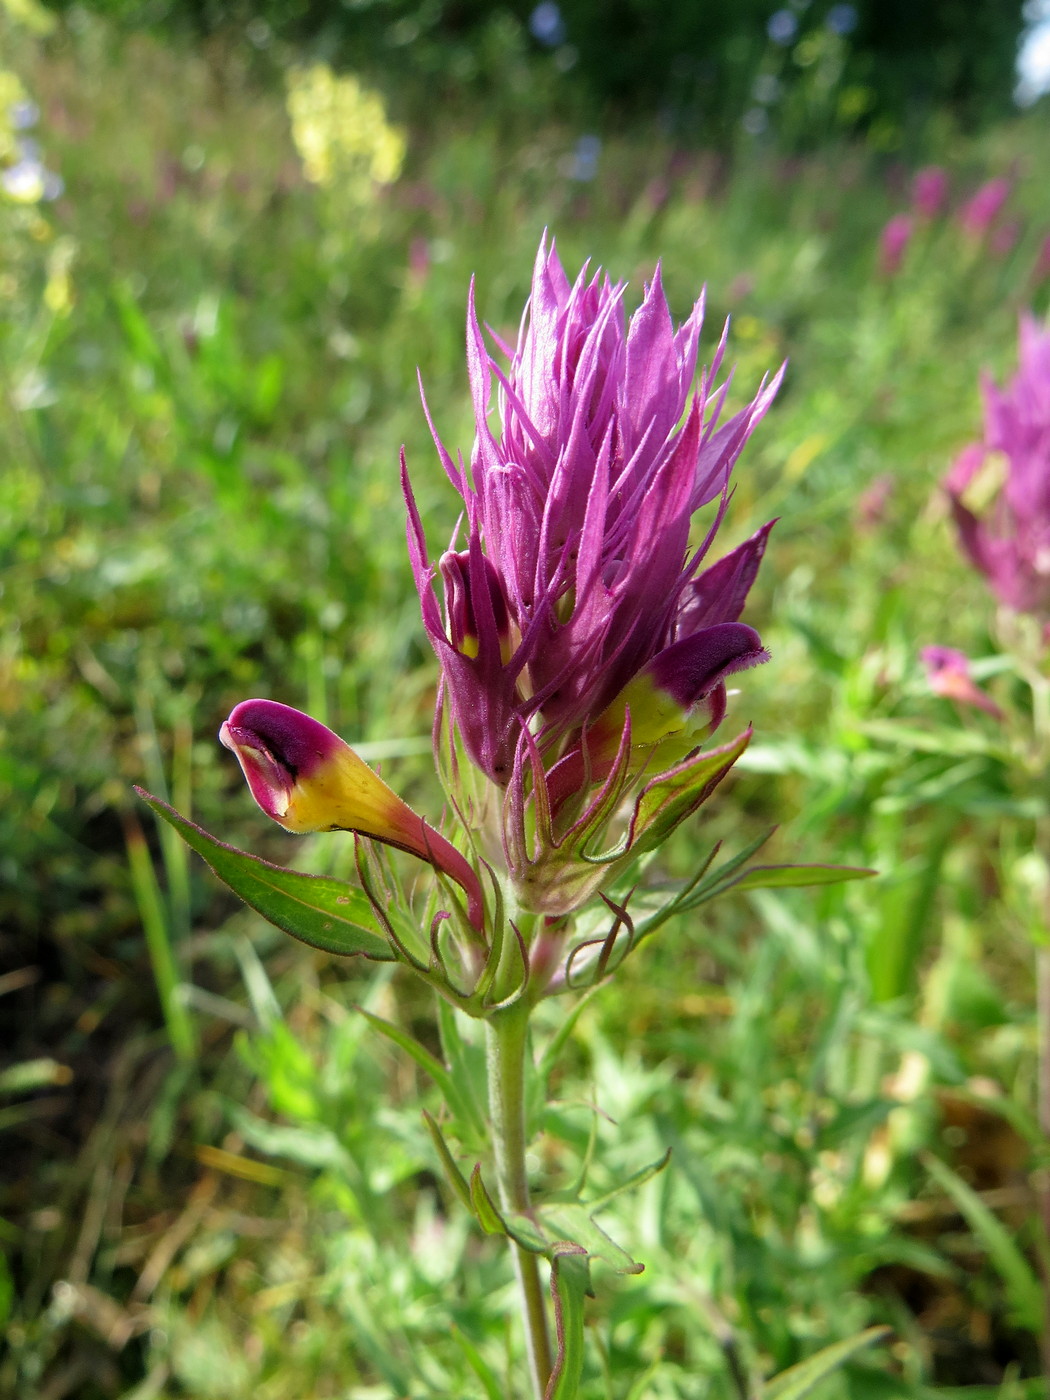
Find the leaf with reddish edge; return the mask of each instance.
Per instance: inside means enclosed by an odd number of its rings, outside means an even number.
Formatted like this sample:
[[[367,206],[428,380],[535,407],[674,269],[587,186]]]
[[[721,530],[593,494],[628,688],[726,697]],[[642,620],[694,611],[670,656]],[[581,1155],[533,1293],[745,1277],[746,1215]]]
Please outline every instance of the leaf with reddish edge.
[[[750,741],[752,731],[749,727],[728,744],[703,752],[656,777],[647,784],[636,802],[630,828],[629,848],[632,859],[660,844],[680,823],[703,803],[727,774]]]
[[[159,815],[177,830],[189,846],[204,858],[219,879],[252,908],[292,937],[317,949],[341,956],[361,956],[378,961],[396,961],[395,953],[385,938],[375,931],[375,923],[368,900],[362,892],[341,881],[285,869],[220,841],[164,803],[136,786],[135,792]]]
[[[582,1374],[584,1354],[584,1299],[591,1293],[587,1252],[579,1245],[561,1243],[552,1247],[551,1290],[554,1305],[557,1336],[557,1353],[554,1367],[543,1400],[575,1400]]]

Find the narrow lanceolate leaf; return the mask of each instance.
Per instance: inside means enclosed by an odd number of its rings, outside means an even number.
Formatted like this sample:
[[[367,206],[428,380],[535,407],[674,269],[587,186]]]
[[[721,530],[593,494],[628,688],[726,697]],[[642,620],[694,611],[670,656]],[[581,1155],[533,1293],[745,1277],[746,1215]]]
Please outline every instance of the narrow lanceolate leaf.
[[[595,1213],[625,1192],[636,1189],[666,1169],[671,1159],[671,1150],[670,1147],[660,1159],[645,1166],[609,1191],[585,1203],[588,1210]]]
[[[559,1244],[552,1251],[551,1290],[554,1303],[557,1334],[557,1352],[554,1369],[545,1392],[544,1400],[573,1400],[577,1397],[583,1368],[584,1344],[584,1300],[590,1290],[587,1254],[579,1245]]]
[[[813,864],[775,865],[750,867],[741,874],[718,886],[714,893],[721,893],[730,889],[738,891],[761,888],[807,887],[829,885],[871,877],[877,874],[876,870],[868,868]]]
[[[439,1089],[451,1113],[459,1124],[472,1124],[471,1107],[466,1101],[455,1077],[443,1063],[407,1032],[358,1005],[357,1010],[369,1023],[372,1027],[407,1053]]]
[[[469,1187],[469,1194],[472,1211],[484,1231],[489,1234],[508,1234],[507,1226],[488,1191],[481,1176],[480,1163],[472,1171]]]
[[[888,1337],[893,1330],[885,1326],[874,1326],[826,1348],[769,1380],[763,1390],[763,1400],[802,1400],[824,1379],[865,1348]]]
[[[931,1154],[924,1154],[923,1162],[933,1178],[951,1198],[983,1246],[1005,1285],[1014,1321],[1020,1326],[1035,1332],[1041,1329],[1043,1318],[1043,1290],[1038,1278],[1009,1231],[972,1188],[943,1162]]]
[[[472,1210],[470,1188],[454,1160],[437,1123],[429,1112],[423,1109],[423,1117],[446,1174],[450,1186],[462,1205],[468,1210]]]
[[[487,1400],[505,1400],[505,1391],[503,1383],[485,1360],[480,1351],[461,1329],[453,1323],[450,1327],[450,1333],[462,1351],[467,1362],[481,1384]]]
[[[283,931],[319,950],[343,956],[361,955],[374,960],[395,961],[395,955],[388,942],[378,931],[369,903],[362,891],[337,880],[293,871],[273,864],[223,843],[158,799],[138,788],[135,789],[150,807],[176,829],[191,848],[204,858],[218,877],[246,903]]]

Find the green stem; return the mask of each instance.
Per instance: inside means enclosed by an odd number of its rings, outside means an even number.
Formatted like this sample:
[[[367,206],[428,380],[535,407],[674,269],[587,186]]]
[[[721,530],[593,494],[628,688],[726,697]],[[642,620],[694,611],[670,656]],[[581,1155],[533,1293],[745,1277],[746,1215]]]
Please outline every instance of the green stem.
[[[529,1006],[520,1002],[494,1015],[487,1023],[487,1065],[490,1115],[500,1204],[507,1213],[527,1213],[531,1207],[525,1162],[526,1135],[525,1114],[525,1075]],[[530,1368],[536,1400],[542,1400],[553,1368],[545,1301],[536,1255],[511,1241],[520,1294]]]

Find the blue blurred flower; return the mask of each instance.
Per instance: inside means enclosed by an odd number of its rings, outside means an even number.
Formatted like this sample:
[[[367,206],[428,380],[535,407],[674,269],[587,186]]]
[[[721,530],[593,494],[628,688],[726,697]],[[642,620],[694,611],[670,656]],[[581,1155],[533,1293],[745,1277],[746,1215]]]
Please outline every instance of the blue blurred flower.
[[[529,19],[529,29],[536,41],[553,48],[564,43],[566,36],[566,27],[559,6],[551,0],[544,0],[533,9]]]
[[[788,9],[780,9],[773,14],[767,23],[767,34],[772,41],[779,45],[788,45],[795,37],[798,30],[798,22],[794,13]]]
[[[602,146],[601,138],[593,134],[584,134],[579,139],[572,155],[568,173],[571,179],[582,182],[588,182],[594,179],[597,173],[597,165]]]
[[[858,20],[858,13],[856,7],[849,3],[839,3],[832,6],[826,17],[826,25],[829,30],[838,35],[845,36],[852,32],[856,27]]]
[[[39,119],[40,110],[37,104],[28,100],[21,100],[12,104],[9,113],[10,126],[15,130],[25,130],[35,125]]]

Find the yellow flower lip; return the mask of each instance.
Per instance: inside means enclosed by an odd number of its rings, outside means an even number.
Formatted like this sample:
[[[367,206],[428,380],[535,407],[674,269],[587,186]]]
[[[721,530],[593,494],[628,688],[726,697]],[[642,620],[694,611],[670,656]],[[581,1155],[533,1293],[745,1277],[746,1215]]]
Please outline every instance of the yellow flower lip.
[[[269,699],[250,699],[237,705],[218,733],[221,742],[236,755],[253,796],[263,811],[286,829],[299,834],[330,830],[346,830],[395,846],[428,862],[458,883],[468,896],[468,917],[479,931],[483,923],[483,904],[479,878],[461,853],[406,805],[339,736],[309,715]]]

